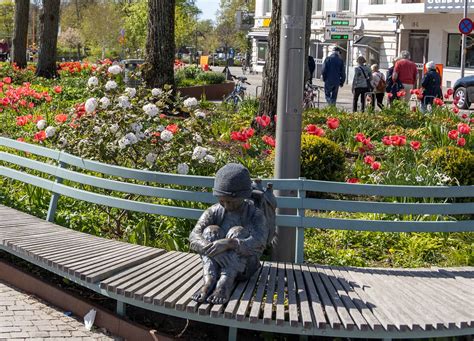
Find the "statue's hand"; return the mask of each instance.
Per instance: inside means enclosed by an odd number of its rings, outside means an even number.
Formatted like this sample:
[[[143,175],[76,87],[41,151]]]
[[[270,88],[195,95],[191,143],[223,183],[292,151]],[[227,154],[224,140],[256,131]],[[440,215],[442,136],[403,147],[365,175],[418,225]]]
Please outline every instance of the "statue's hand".
[[[228,250],[234,249],[234,241],[231,239],[221,239],[212,243],[204,249],[205,254],[208,256],[212,257]]]

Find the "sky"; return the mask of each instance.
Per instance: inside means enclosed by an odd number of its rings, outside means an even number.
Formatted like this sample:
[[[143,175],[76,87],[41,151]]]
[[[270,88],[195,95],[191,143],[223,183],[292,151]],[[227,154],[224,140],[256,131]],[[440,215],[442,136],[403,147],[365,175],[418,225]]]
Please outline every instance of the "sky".
[[[214,21],[215,21],[216,17],[216,13],[219,7],[219,0],[197,0],[196,2],[197,6],[202,12],[199,19],[204,20],[210,19]]]

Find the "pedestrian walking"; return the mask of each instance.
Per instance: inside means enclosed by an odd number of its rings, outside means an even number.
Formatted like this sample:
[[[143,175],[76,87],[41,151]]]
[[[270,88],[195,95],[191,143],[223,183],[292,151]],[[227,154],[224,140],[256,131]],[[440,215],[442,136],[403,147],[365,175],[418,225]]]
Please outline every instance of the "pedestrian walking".
[[[312,80],[314,77],[314,73],[316,68],[316,64],[314,58],[310,55],[308,55],[308,67],[310,75],[309,79],[309,83],[312,84]]]
[[[436,69],[436,65],[434,61],[430,61],[426,64],[427,72],[422,79],[423,97],[421,104],[421,109],[424,114],[427,110],[429,104],[431,107],[435,98],[442,98],[443,96],[441,86],[441,77],[438,73]]]
[[[405,92],[405,100],[409,102],[411,95],[411,91],[416,85],[418,74],[417,66],[414,62],[410,60],[410,53],[405,50],[401,52],[401,59],[397,61],[396,66],[395,64],[394,72],[392,76],[395,81],[398,79],[403,85]]]
[[[361,99],[361,111],[365,111],[366,94],[372,92],[372,84],[371,86],[372,74],[371,69],[365,64],[366,60],[363,56],[359,56],[357,59],[358,66],[354,70],[354,76],[352,85],[353,101],[353,112],[357,112],[357,103],[360,96]]]
[[[377,105],[381,110],[384,107],[383,102],[385,94],[386,88],[386,82],[385,77],[382,72],[380,72],[378,64],[374,64],[371,66],[372,76],[371,84],[374,90],[373,90],[375,94],[375,98],[372,97],[372,102],[375,109],[375,103],[377,103]]]
[[[339,87],[343,86],[346,79],[346,76],[344,63],[341,57],[341,49],[336,46],[333,50],[332,54],[325,59],[322,66],[322,75],[324,83],[325,95],[326,100],[329,105],[335,105],[336,103]]]
[[[395,99],[399,99],[397,93],[401,90],[403,89],[403,85],[398,78],[395,82],[392,76],[393,76],[394,70],[396,63],[399,59],[400,58],[396,57],[392,60],[392,65],[388,70],[386,76],[386,91],[388,94],[388,103],[392,103]]]

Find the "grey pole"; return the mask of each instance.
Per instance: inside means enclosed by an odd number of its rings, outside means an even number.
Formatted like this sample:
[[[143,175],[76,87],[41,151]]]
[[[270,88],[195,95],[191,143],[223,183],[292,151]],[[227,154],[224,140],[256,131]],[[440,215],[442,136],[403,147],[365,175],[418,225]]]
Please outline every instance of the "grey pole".
[[[461,77],[464,77],[465,73],[466,52],[466,35],[464,34],[462,34],[462,38],[461,55]],[[468,0],[464,0],[464,11],[463,18],[467,18],[468,14]]]
[[[304,72],[306,60],[305,51],[305,28],[306,0],[282,0],[280,45],[279,68],[279,78],[277,112],[276,143],[275,178],[283,179],[290,178],[297,179],[300,174],[300,151],[301,145],[302,111]],[[296,232],[294,228],[277,226],[278,241],[273,250],[273,260],[293,262],[295,253]],[[278,196],[297,196],[297,190],[292,191],[277,191]],[[296,214],[296,209],[279,209],[278,214]]]

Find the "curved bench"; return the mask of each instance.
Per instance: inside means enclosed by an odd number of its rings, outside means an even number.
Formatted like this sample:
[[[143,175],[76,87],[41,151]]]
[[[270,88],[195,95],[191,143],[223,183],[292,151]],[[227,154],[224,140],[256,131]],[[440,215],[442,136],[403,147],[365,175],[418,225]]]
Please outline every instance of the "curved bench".
[[[423,197],[474,197],[474,186],[429,188],[343,184],[301,180],[272,180],[275,188],[282,190],[298,190],[299,198],[278,197],[279,207],[297,209],[297,215],[278,215],[279,225],[296,227],[299,232],[296,263],[264,262],[259,272],[248,281],[237,284],[227,305],[196,304],[189,297],[200,286],[201,266],[198,255],[176,252],[171,252],[99,238],[64,228],[0,205],[0,248],[109,297],[116,299],[119,313],[125,313],[125,303],[170,315],[230,327],[229,339],[235,339],[238,328],[291,334],[373,338],[409,338],[469,335],[474,333],[474,312],[471,304],[474,300],[474,268],[437,269],[373,269],[302,264],[303,228],[315,227],[391,231],[474,231],[474,220],[417,222],[397,221],[365,221],[311,217],[305,217],[305,209],[406,214],[474,214],[474,203],[452,203],[416,204],[374,203],[303,198],[305,190],[373,196],[377,195]],[[53,193],[47,219],[52,222],[59,194],[99,204],[142,212],[196,219],[203,210],[168,206],[122,199],[82,190],[74,187],[78,183],[119,191],[154,197],[209,203],[216,202],[211,193],[128,183],[122,180],[99,178],[85,172],[97,172],[117,177],[190,187],[213,187],[213,178],[175,175],[127,169],[86,160],[64,153],[1,138],[0,145],[57,161],[57,166],[6,152],[0,152],[0,175],[47,189]],[[56,181],[48,180],[44,174],[56,176]]]

